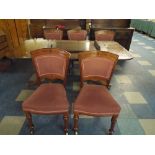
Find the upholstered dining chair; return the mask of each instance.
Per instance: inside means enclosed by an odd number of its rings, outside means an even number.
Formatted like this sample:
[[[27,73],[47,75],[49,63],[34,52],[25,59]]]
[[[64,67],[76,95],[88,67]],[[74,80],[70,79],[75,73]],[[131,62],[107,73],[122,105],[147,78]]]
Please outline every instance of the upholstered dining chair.
[[[45,39],[58,40],[62,40],[63,35],[63,31],[62,30],[52,29],[44,29],[44,35]]]
[[[112,134],[114,131],[114,127],[116,123],[118,115],[119,115],[121,109],[119,105],[108,91],[107,87],[111,78],[114,68],[118,59],[118,56],[114,54],[107,52],[97,52],[93,51],[95,52],[84,52],[79,54],[80,66],[81,84],[81,88],[80,92],[73,105],[74,119],[74,131],[76,135],[78,132],[78,123],[79,115],[85,115],[102,117],[103,116],[111,116],[111,125],[109,130],[109,134]],[[84,80],[85,82],[87,80],[93,80],[91,81],[101,80],[106,81],[104,85],[90,84],[84,84]]]
[[[100,41],[113,41],[114,40],[115,32],[114,31],[106,30],[98,30],[100,31],[95,31],[95,40]]]
[[[87,35],[87,31],[86,30],[74,29],[72,30],[68,30],[67,32],[69,41],[70,40],[75,40],[79,41],[82,40],[86,40]]]
[[[34,91],[32,95],[23,102],[22,107],[23,110],[26,116],[30,129],[30,134],[34,134],[34,126],[32,120],[32,114],[45,115],[59,114],[64,116],[64,131],[66,135],[68,132],[68,111],[69,107],[68,100],[66,94],[65,88],[66,82],[67,72],[69,63],[70,53],[64,50],[55,48],[43,48],[45,49],[40,49],[33,51],[31,51],[32,61],[35,68],[37,80],[37,83],[41,85]],[[62,80],[64,84],[56,83],[42,83],[43,79],[53,80],[58,79]]]

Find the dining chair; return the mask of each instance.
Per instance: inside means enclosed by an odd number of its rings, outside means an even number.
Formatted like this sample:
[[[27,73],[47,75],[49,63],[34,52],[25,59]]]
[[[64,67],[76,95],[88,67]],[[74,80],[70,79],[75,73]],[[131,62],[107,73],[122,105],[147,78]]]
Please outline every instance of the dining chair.
[[[56,29],[44,29],[44,35],[45,39],[58,40],[62,40],[63,35],[63,31],[59,29],[58,30]]]
[[[115,100],[110,93],[107,88],[109,84],[113,71],[118,59],[118,56],[112,53],[100,51],[101,52],[90,51],[92,52],[83,52],[79,54],[80,68],[81,84],[81,88],[80,92],[73,105],[74,121],[74,130],[75,134],[78,134],[78,123],[79,115],[97,116],[98,117],[107,116],[111,116],[111,125],[109,130],[109,134],[111,134],[114,132],[114,128],[119,114],[121,109],[119,105]],[[95,84],[85,84],[83,83],[89,80],[95,81],[97,80],[102,81],[100,80],[104,81],[104,85],[103,82],[101,85]]]
[[[106,30],[98,30],[100,31],[95,31],[95,40],[100,41],[113,41],[115,36],[115,32],[114,31]]]
[[[52,48],[45,48],[43,49],[39,49],[31,52],[32,61],[36,72],[36,80],[39,85],[40,83],[40,86],[34,91],[32,95],[25,100],[22,105],[22,108],[26,116],[30,130],[30,134],[34,134],[34,126],[32,120],[32,114],[45,115],[54,115],[58,114],[63,115],[64,119],[64,130],[65,134],[68,134],[68,121],[69,115],[68,113],[69,105],[65,90],[69,60],[71,54],[66,51],[62,49]],[[51,81],[57,79],[61,80],[64,84],[58,83],[50,83],[52,82],[47,83],[42,81],[46,79],[51,80]]]
[[[73,30],[69,30],[67,31],[68,39],[71,40],[78,40],[76,41],[86,40],[87,35],[87,31],[86,30],[76,29],[71,29]]]

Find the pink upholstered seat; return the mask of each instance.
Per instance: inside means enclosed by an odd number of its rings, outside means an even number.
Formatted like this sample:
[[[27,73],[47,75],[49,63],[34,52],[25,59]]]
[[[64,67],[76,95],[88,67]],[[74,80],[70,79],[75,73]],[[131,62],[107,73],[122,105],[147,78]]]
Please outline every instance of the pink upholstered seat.
[[[62,30],[50,29],[45,29],[44,31],[44,35],[45,39],[58,40],[62,40],[63,35],[63,31]]]
[[[65,89],[63,85],[59,84],[41,84],[28,99],[24,102],[22,106],[23,106],[24,111],[28,111],[32,113],[39,114],[59,114],[57,113],[63,114],[68,112],[69,104],[67,98]]]
[[[115,32],[108,30],[98,30],[100,31],[95,31],[95,40],[100,41],[113,41],[114,40]]]
[[[66,85],[66,80],[69,61],[70,55],[67,51],[59,49],[53,48],[46,48],[44,49],[39,49],[31,52],[32,59],[34,66],[36,70],[37,83],[40,84],[42,79],[48,79],[52,80],[56,79],[60,79],[64,81],[63,85],[61,84],[51,83],[41,84],[34,92],[30,97],[23,102],[22,107],[28,121],[30,129],[30,133],[33,134],[34,130],[34,127],[32,121],[32,114],[39,114],[43,115],[56,114],[60,114],[64,115],[64,130],[66,134],[68,130],[68,110],[69,106],[64,86]]]
[[[74,112],[81,113],[81,114],[97,116],[105,116],[118,115],[120,111],[120,107],[108,91],[106,87],[99,85],[85,84],[82,88],[79,95],[76,100],[74,106]]]
[[[78,40],[78,41],[82,40],[86,40],[87,35],[87,31],[85,30],[70,30],[67,32],[69,40]]]

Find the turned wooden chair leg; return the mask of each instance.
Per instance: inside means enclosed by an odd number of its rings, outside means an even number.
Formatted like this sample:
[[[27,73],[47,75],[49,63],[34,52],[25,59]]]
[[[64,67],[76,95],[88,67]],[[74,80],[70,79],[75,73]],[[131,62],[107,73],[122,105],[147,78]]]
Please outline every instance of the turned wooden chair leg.
[[[31,113],[27,112],[25,112],[26,118],[27,119],[30,130],[30,134],[34,134],[34,126],[32,121],[32,117]]]
[[[74,113],[74,132],[76,136],[78,133],[78,123],[79,115],[76,113]]]
[[[67,136],[68,134],[68,127],[69,121],[69,117],[68,113],[65,113],[64,116],[64,131]]]
[[[111,119],[111,126],[109,130],[109,135],[112,135],[114,131],[115,123],[116,125],[118,115],[113,115]]]

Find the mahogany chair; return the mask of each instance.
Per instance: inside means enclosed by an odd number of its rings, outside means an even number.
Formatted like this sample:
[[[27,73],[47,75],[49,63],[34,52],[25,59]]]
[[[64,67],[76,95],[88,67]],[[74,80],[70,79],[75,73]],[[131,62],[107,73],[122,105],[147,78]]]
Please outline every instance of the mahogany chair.
[[[107,52],[99,51],[101,52],[97,52],[93,51],[95,52],[84,52],[79,54],[80,67],[81,83],[81,89],[79,94],[76,100],[75,101],[73,108],[74,116],[74,130],[76,135],[78,132],[78,123],[79,115],[85,115],[102,117],[103,116],[111,116],[111,125],[109,130],[109,134],[112,134],[114,131],[114,127],[121,109],[118,103],[117,103],[109,92],[107,88],[109,84],[113,71],[118,59],[118,56],[114,54]],[[103,85],[91,84],[84,84],[84,81],[88,81],[86,80],[90,80],[94,81],[95,80],[104,81]]]
[[[62,30],[52,29],[44,29],[44,35],[45,39],[58,40],[62,40],[63,35],[63,31]]]
[[[30,129],[30,134],[34,134],[34,126],[32,120],[32,114],[47,115],[56,114],[60,114],[64,116],[64,130],[65,134],[68,134],[68,112],[69,106],[67,98],[65,89],[67,73],[68,70],[69,60],[71,54],[64,50],[55,48],[45,48],[43,49],[39,49],[31,52],[32,60],[36,72],[37,82],[40,85],[29,98],[24,101],[22,105],[22,108],[26,116]],[[43,79],[53,80],[58,79],[62,80],[64,84],[56,83],[41,83]]]
[[[100,31],[95,31],[95,40],[100,41],[113,41],[114,40],[115,32],[114,31],[106,30],[98,30]]]
[[[82,40],[86,40],[87,35],[87,31],[85,30],[78,29],[74,29],[72,30],[68,30],[67,32],[69,41],[70,40],[78,40],[78,41]]]

